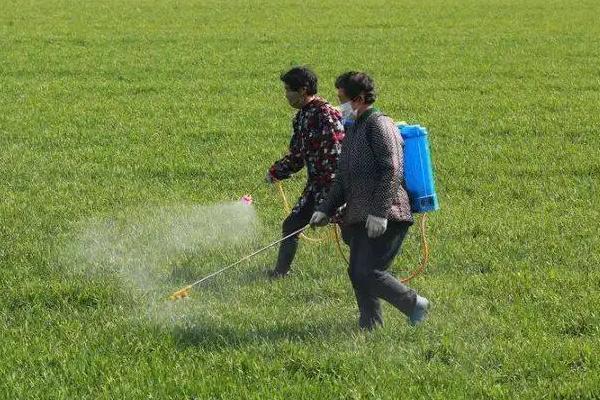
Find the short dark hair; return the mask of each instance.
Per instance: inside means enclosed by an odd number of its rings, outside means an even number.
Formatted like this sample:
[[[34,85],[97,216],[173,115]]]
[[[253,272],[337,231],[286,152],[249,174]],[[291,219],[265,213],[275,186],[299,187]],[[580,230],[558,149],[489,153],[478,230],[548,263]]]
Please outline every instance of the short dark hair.
[[[365,103],[370,104],[374,103],[377,97],[373,79],[367,74],[363,72],[350,71],[342,74],[335,80],[335,87],[338,89],[343,89],[345,93],[350,99],[354,99],[362,95],[363,95]]]
[[[307,67],[303,66],[298,66],[300,67],[295,67],[284,73],[280,76],[281,81],[288,85],[291,89],[295,91],[299,91],[302,87],[306,88],[307,94],[310,95],[316,95],[318,88],[318,80],[316,74],[312,70]]]

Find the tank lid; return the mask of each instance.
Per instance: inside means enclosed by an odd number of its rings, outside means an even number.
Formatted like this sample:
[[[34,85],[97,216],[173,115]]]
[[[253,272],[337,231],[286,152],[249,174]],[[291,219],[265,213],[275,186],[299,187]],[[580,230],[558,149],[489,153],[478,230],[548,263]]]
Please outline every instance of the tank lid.
[[[426,128],[422,127],[419,125],[402,125],[400,126],[399,127],[400,131],[403,138],[411,138],[416,137],[425,136],[428,134]]]

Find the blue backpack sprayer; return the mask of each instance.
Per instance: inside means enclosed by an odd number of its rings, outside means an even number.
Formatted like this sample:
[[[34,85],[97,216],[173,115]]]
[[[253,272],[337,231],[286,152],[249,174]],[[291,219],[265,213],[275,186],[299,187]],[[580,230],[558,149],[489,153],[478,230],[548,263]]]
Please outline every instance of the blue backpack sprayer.
[[[404,141],[404,175],[405,183],[409,197],[412,211],[416,213],[426,213],[440,209],[435,188],[434,178],[427,129],[418,125],[408,125],[400,123],[398,126],[399,133]]]
[[[403,150],[404,164],[404,179],[410,202],[412,212],[421,214],[420,222],[423,257],[419,268],[401,281],[406,282],[423,271],[428,261],[428,248],[425,231],[426,213],[438,210],[439,205],[435,188],[435,184],[427,129],[418,125],[408,125],[402,122],[397,124],[398,134],[402,137],[404,144]],[[190,296],[188,290],[204,281],[227,270],[272,247],[291,236],[304,232],[310,226],[308,225],[293,233],[270,244],[239,260],[234,263],[206,276],[187,286],[175,292],[169,297],[172,301]],[[279,181],[278,188],[285,207],[290,208]],[[252,204],[252,196],[244,195],[241,199],[242,203],[248,205]],[[346,259],[341,247],[337,229],[334,230],[339,252]],[[345,125],[353,123],[351,121],[345,121]],[[309,238],[304,239],[314,240]]]
[[[424,270],[427,264],[429,256],[429,250],[426,235],[426,218],[428,213],[439,209],[439,205],[435,188],[435,183],[427,129],[418,125],[408,125],[404,123],[397,123],[398,131],[404,142],[404,176],[405,184],[408,194],[412,212],[421,214],[419,223],[421,232],[421,243],[423,256],[419,268],[408,277],[401,280],[406,282]]]

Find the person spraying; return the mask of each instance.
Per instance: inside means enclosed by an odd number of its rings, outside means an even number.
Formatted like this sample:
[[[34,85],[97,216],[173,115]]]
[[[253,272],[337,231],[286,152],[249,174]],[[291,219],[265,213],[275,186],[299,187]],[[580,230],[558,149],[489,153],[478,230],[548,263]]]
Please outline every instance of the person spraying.
[[[266,175],[267,182],[271,183],[288,178],[306,166],[307,170],[307,182],[299,199],[282,225],[282,236],[287,238],[281,242],[275,268],[269,271],[269,277],[276,278],[286,276],[290,270],[298,246],[299,234],[287,236],[307,225],[315,209],[324,200],[334,180],[344,136],[344,129],[340,112],[317,94],[318,85],[316,73],[305,67],[294,67],[281,76],[287,100],[292,107],[298,110],[293,120],[293,131],[287,154],[271,166]]]

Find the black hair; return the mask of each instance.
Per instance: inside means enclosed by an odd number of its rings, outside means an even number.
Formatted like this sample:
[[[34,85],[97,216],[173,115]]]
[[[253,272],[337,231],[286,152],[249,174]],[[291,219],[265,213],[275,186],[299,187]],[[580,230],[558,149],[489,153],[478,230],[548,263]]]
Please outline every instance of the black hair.
[[[318,80],[316,74],[310,69],[307,67],[301,66],[299,67],[295,67],[284,73],[280,76],[281,81],[288,85],[293,91],[299,91],[302,87],[306,88],[307,94],[310,95],[316,95],[318,88]]]
[[[345,94],[352,100],[353,100],[362,95],[366,104],[371,104],[375,102],[376,98],[376,92],[374,82],[370,76],[364,72],[350,71],[342,74],[335,80],[335,87],[339,89],[343,89]]]

